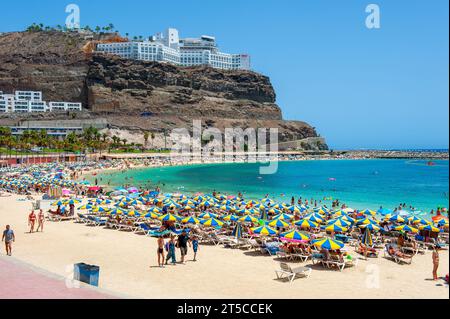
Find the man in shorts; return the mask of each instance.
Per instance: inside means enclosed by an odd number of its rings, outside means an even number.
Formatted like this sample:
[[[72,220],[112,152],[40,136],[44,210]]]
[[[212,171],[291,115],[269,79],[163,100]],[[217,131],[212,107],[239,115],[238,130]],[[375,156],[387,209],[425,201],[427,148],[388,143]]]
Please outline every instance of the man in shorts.
[[[185,264],[185,256],[187,255],[188,247],[187,249],[188,242],[190,246],[189,238],[185,230],[183,230],[181,235],[178,236],[178,246],[180,250],[181,254],[181,263],[184,264]]]
[[[5,246],[7,255],[10,256],[12,255],[12,242],[15,242],[15,237],[14,232],[10,227],[10,225],[6,225],[6,230],[3,231],[2,241],[5,241]]]

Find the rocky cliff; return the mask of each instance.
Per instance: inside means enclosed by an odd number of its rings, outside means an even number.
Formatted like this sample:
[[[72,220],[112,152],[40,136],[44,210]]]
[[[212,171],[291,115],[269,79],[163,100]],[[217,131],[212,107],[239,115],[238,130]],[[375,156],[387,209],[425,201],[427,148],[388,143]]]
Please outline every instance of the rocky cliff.
[[[281,111],[276,102],[276,95],[268,77],[249,71],[226,71],[205,67],[179,67],[161,63],[126,60],[115,56],[100,54],[86,54],[82,49],[90,39],[76,33],[53,32],[32,32],[10,33],[0,35],[0,91],[11,92],[18,89],[43,91],[44,99],[48,101],[81,101],[86,109],[82,114],[69,115],[79,120],[88,119],[105,118],[110,127],[117,129],[162,131],[176,127],[190,127],[193,119],[201,119],[205,127],[217,127],[221,129],[228,127],[278,127],[281,141],[299,140],[318,137],[315,129],[306,123],[297,121],[283,121]],[[43,120],[67,120],[67,114],[26,115],[26,119]],[[23,119],[22,115],[1,115],[0,124]],[[326,148],[326,144],[321,138],[312,148]]]

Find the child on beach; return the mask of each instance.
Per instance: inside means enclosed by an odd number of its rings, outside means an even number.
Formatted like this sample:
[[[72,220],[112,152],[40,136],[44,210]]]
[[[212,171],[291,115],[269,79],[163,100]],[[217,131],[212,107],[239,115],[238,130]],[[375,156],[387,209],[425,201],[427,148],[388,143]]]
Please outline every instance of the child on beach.
[[[172,265],[176,265],[175,246],[176,245],[175,240],[175,236],[173,235],[172,234],[169,241],[166,245],[166,249],[168,253],[167,255],[165,264],[167,265],[170,258],[171,260],[172,258]]]
[[[43,232],[43,228],[45,217],[44,219],[44,214],[41,208],[40,211],[38,215],[38,226],[36,231],[37,231],[38,233],[40,228],[42,233]]]
[[[28,232],[32,233],[34,232],[34,228],[36,219],[36,214],[35,216],[34,210],[32,210],[28,217],[28,224],[30,227],[30,231]]]
[[[193,262],[197,261],[196,258],[199,246],[198,238],[195,235],[192,239],[192,246],[194,254]]]
[[[165,258],[164,253],[164,239],[161,235],[158,239],[157,243],[158,243],[157,257],[158,259],[158,266],[162,268],[164,267],[164,262]]]

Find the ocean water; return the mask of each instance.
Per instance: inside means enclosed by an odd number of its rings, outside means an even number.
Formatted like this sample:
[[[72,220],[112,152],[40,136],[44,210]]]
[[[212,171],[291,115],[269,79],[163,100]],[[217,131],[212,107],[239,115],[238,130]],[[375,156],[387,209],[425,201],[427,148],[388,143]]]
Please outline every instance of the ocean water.
[[[367,208],[377,210],[381,206],[392,209],[402,203],[422,211],[427,212],[438,207],[448,207],[449,179],[449,161],[436,161],[434,166],[427,165],[427,161],[415,160],[320,160],[279,162],[278,173],[271,175],[259,175],[259,168],[264,164],[220,164],[154,168],[133,170],[122,173],[106,173],[98,176],[103,184],[110,183],[113,187],[128,184],[145,187],[161,186],[163,192],[179,192],[189,194],[200,192],[209,193],[213,191],[230,194],[241,192],[248,198],[260,199],[267,194],[272,198],[289,202],[292,196],[320,200],[328,205],[331,199],[338,199],[352,208],[363,209]]]

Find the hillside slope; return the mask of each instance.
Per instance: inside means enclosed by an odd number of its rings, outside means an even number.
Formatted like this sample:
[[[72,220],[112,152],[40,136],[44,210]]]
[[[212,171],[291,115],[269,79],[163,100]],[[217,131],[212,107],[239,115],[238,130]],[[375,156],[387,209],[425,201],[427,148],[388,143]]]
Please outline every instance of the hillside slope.
[[[148,130],[159,132],[177,127],[191,127],[193,119],[201,119],[205,126],[222,128],[229,127],[275,127],[279,129],[281,141],[291,141],[318,137],[315,129],[306,123],[297,121],[283,121],[281,109],[276,103],[276,94],[268,77],[249,71],[226,71],[205,67],[179,67],[161,63],[126,60],[115,56],[99,54],[85,54],[82,49],[89,40],[77,33],[51,32],[19,32],[0,35],[0,91],[9,92],[16,90],[38,90],[43,92],[45,101],[75,101],[82,102],[87,111],[69,117],[65,114],[0,115],[0,125],[10,125],[25,119],[30,120],[68,120],[75,116],[79,120],[105,119],[111,128],[126,130]],[[314,140],[312,148],[327,149],[325,141],[319,138]],[[145,112],[147,117],[141,116]]]

